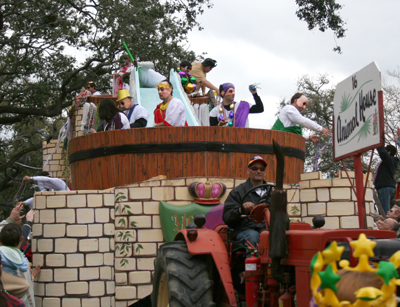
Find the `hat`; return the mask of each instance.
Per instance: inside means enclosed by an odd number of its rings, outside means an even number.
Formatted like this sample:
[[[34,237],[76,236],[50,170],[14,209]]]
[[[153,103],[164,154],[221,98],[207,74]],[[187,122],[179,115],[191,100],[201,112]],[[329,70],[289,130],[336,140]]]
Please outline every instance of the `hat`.
[[[260,156],[256,156],[254,157],[249,161],[248,166],[248,167],[252,166],[250,165],[258,161],[259,162],[263,163],[265,167],[267,166],[267,162]]]
[[[118,102],[125,98],[131,98],[129,91],[130,90],[125,89],[121,89],[123,90],[118,90],[118,95],[117,102]]]

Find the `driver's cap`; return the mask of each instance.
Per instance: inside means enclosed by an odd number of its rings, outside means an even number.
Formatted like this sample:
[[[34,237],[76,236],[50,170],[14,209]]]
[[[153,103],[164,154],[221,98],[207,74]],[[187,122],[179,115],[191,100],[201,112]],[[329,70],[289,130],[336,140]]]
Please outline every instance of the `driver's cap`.
[[[254,157],[249,161],[248,166],[249,167],[255,162],[259,161],[259,162],[263,163],[265,167],[267,166],[267,162],[260,156],[256,156]]]

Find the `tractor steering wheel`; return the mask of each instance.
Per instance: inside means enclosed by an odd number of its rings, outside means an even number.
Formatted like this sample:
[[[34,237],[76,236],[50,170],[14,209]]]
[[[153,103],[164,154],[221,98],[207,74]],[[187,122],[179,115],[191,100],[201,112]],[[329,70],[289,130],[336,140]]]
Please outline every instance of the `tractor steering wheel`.
[[[250,213],[249,217],[253,222],[257,223],[261,223],[264,219],[265,215],[264,216],[264,211],[267,210],[267,219],[265,220],[266,224],[266,228],[269,229],[269,216],[270,218],[269,211],[269,205],[270,205],[267,201],[269,200],[272,190],[275,186],[276,185],[268,184],[260,184],[262,185],[255,186],[246,192],[241,201],[241,206],[243,206],[244,200],[248,194],[259,188],[269,188],[268,190],[259,201],[259,204],[254,207]]]

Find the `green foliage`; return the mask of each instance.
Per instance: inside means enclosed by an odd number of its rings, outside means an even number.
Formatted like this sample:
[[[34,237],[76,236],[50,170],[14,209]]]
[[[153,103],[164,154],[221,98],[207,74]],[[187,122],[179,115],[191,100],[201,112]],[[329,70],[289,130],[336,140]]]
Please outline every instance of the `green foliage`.
[[[124,241],[129,242],[130,237],[132,240],[133,238],[133,237],[129,230],[127,231],[119,231],[117,237]]]
[[[81,0],[17,0],[0,3],[0,177],[0,203],[10,202],[23,176],[38,174],[41,170],[27,170],[15,165],[16,161],[36,167],[42,167],[41,141],[57,137],[60,124],[66,121],[64,109],[71,105],[72,100],[81,90],[87,81],[95,81],[97,89],[105,93],[110,91],[110,73],[119,69],[119,57],[125,51],[122,42],[126,43],[134,57],[155,62],[155,69],[165,74],[182,59],[193,61],[197,56],[186,47],[187,35],[190,30],[200,26],[196,19],[205,9],[212,6],[209,0],[168,0],[164,1],[150,0],[95,0],[91,1]],[[48,132],[44,135],[37,133],[36,128],[45,128]]]
[[[141,249],[143,249],[143,246],[140,244],[138,244],[135,250],[136,253],[139,254]]]
[[[342,7],[342,5],[340,5],[334,0],[296,0],[296,4],[298,5],[298,9],[296,12],[297,17],[301,20],[305,21],[308,25],[308,29],[312,30],[316,28],[322,32],[324,32],[328,29],[331,29],[334,33],[336,38],[341,38],[345,36],[345,23],[342,19],[338,13]],[[333,50],[341,54],[341,46],[336,46]]]
[[[300,213],[300,209],[295,205],[291,207],[290,211],[292,215],[296,215]]]
[[[117,244],[115,250],[119,253],[118,255],[122,257],[127,257],[129,254],[132,248],[132,245],[129,243],[123,243],[121,244]]]

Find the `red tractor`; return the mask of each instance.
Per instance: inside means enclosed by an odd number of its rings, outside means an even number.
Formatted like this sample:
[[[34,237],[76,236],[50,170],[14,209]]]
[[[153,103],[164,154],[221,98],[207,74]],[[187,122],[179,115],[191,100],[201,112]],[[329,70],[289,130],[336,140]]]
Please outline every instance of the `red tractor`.
[[[324,224],[323,217],[315,219],[314,229],[307,223],[289,223],[287,212],[287,200],[286,193],[283,189],[283,154],[278,144],[274,140],[274,149],[277,159],[277,175],[275,188],[271,195],[271,204],[255,206],[249,217],[257,221],[265,221],[267,231],[261,233],[257,252],[246,258],[245,248],[236,242],[230,240],[226,226],[213,230],[201,229],[205,222],[205,215],[195,215],[194,224],[179,232],[173,242],[163,244],[158,251],[155,266],[151,299],[153,307],[172,307],[183,306],[187,307],[236,306],[260,307],[265,306],[288,306],[308,307],[311,299],[310,284],[310,263],[313,256],[319,251],[323,251],[333,240],[346,247],[342,257],[348,259],[353,267],[358,260],[352,257],[352,249],[348,242],[358,239],[360,232],[378,242],[374,249],[375,257],[370,260],[388,259],[393,253],[400,249],[400,240],[386,240],[397,237],[393,231],[369,230],[339,230],[317,229]]]

